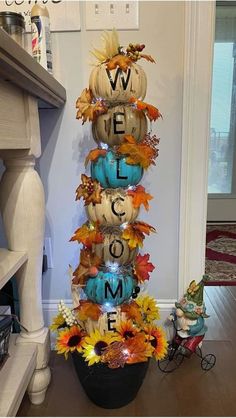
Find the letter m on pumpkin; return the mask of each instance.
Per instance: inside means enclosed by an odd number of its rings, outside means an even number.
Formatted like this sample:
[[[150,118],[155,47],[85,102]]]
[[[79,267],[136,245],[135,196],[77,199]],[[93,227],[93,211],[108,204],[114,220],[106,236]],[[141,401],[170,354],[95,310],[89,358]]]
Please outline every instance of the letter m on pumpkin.
[[[123,294],[123,290],[122,281],[123,280],[119,279],[116,289],[112,289],[109,282],[107,280],[105,283],[105,298],[106,300],[109,296],[109,293],[114,300],[118,295],[118,293],[120,298],[121,298]]]

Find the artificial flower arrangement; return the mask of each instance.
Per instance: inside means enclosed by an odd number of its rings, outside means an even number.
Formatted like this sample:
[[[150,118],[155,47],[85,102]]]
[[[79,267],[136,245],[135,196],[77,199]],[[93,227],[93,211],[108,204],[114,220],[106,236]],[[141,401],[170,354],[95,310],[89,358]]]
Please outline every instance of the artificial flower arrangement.
[[[146,76],[143,70],[136,62],[142,58],[153,63],[154,59],[149,55],[143,54],[144,44],[130,44],[126,49],[120,46],[117,31],[103,33],[104,49],[94,49],[93,53],[98,61],[90,75],[89,88],[84,89],[76,103],[77,119],[92,122],[93,137],[98,147],[89,152],[85,162],[86,167],[90,162],[90,176],[82,173],[81,182],[76,191],[76,200],[83,199],[88,220],[74,232],[71,241],[77,242],[82,246],[79,263],[74,271],[70,268],[73,308],[67,308],[62,300],[59,305],[59,312],[50,328],[57,333],[56,348],[59,354],[64,354],[66,358],[71,353],[81,382],[89,397],[98,405],[111,408],[124,405],[134,398],[144,378],[150,357],[159,360],[165,357],[167,350],[167,343],[164,330],[155,323],[160,317],[155,299],[142,292],[141,289],[155,267],[150,261],[150,255],[140,253],[146,235],[157,232],[154,227],[137,219],[141,208],[149,209],[149,202],[154,198],[139,183],[145,171],[151,166],[155,166],[155,161],[158,156],[159,139],[148,130],[148,119],[151,123],[161,117],[160,111],[155,107],[143,101],[146,93]],[[111,377],[127,384],[121,384],[118,390],[112,392]]]
[[[89,319],[93,321],[99,321],[103,313],[106,313],[106,307],[99,305],[88,300],[82,300],[77,308],[73,310],[67,308],[62,300],[59,305],[59,314],[54,319],[51,329],[58,333],[56,348],[59,354],[64,354],[67,360],[68,354],[76,351],[83,356],[90,366],[96,363],[107,363],[108,367],[113,368],[123,367],[126,364],[132,364],[147,361],[149,357],[153,357],[157,360],[161,359],[166,355],[167,342],[162,328],[155,325],[155,321],[159,319],[159,311],[155,299],[146,295],[140,296],[136,300],[123,304],[121,308],[121,314],[124,319],[120,321],[115,331],[102,332],[97,329],[89,333],[86,329],[86,321]],[[153,265],[150,263],[149,269],[153,270]],[[148,255],[139,257],[148,258]]]

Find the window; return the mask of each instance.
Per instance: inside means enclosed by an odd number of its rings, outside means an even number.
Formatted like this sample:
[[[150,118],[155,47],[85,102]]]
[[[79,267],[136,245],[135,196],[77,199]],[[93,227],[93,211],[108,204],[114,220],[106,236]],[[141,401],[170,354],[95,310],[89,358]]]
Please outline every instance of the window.
[[[219,2],[216,8],[216,26],[214,50],[211,115],[211,123],[209,151],[209,163],[208,194],[217,194],[221,196],[226,195],[231,196],[236,194],[236,91],[236,4],[232,6],[225,5],[225,2]]]

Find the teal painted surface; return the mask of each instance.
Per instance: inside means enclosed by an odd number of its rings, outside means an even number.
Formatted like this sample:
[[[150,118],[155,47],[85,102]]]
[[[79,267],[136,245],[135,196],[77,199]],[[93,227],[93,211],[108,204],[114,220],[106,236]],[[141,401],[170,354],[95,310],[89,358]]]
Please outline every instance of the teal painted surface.
[[[133,186],[138,184],[142,178],[143,174],[143,168],[139,165],[131,165],[127,164],[124,157],[118,159],[116,155],[112,151],[108,151],[105,157],[99,157],[96,161],[91,163],[91,177],[99,181],[103,188],[113,188]]]
[[[94,302],[100,304],[108,304],[112,306],[118,305],[122,303],[131,297],[133,290],[136,285],[136,281],[130,276],[123,276],[122,274],[110,272],[105,272],[100,271],[96,277],[88,279],[84,291],[88,298]]]

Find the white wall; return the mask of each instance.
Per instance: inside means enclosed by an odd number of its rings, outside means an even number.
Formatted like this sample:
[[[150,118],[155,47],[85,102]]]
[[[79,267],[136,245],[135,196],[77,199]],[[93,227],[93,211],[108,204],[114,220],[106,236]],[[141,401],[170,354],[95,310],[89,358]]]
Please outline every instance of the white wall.
[[[148,78],[148,87],[146,101],[155,105],[161,110],[164,119],[153,126],[153,131],[161,138],[159,159],[156,167],[150,169],[143,178],[142,183],[154,197],[148,214],[143,209],[139,218],[157,227],[158,233],[144,240],[144,251],[151,253],[151,260],[157,267],[152,274],[149,286],[149,292],[159,299],[177,299],[179,201],[181,145],[182,115],[183,52],[184,42],[184,2],[148,2],[140,2],[140,31],[120,31],[120,42],[125,45],[130,42],[140,42],[146,45],[145,51],[156,58],[157,64],[142,62]],[[39,170],[46,192],[46,236],[52,236],[54,268],[49,270],[43,277],[43,300],[70,299],[70,289],[67,271],[69,263],[75,268],[79,259],[79,245],[68,242],[75,229],[86,220],[82,202],[75,202],[75,190],[80,181],[80,177],[84,170],[84,159],[89,150],[95,147],[90,131],[91,127],[87,123],[83,126],[76,119],[75,101],[84,87],[88,87],[88,80],[91,69],[89,51],[92,45],[99,46],[99,37],[101,32],[85,32],[83,19],[84,5],[81,1],[82,25],[82,32],[53,34],[54,74],[67,89],[67,102],[63,110],[41,110],[42,156],[39,163]]]
[[[159,233],[145,239],[144,250],[150,252],[152,261],[157,267],[152,276],[148,290],[159,299],[175,299],[177,295],[178,239],[180,171],[182,96],[184,28],[184,4],[179,2],[140,2],[140,31],[120,31],[120,42],[125,45],[130,42],[140,42],[146,44],[146,51],[156,57],[157,65],[141,62],[148,78],[148,88],[146,100],[160,108],[164,118],[153,127],[161,138],[159,159],[156,168],[150,169],[144,177],[142,183],[154,196],[149,213],[141,212],[141,219],[157,227]],[[49,110],[41,111],[41,125],[43,152],[40,162],[40,172],[46,191],[47,218],[46,235],[52,237],[54,267],[45,274],[43,280],[43,297],[47,300],[51,299],[70,298],[69,280],[66,272],[69,264],[74,267],[78,264],[79,248],[77,244],[68,242],[74,231],[85,219],[83,204],[75,202],[75,190],[80,181],[80,176],[84,171],[84,158],[88,151],[95,146],[90,131],[91,127],[87,123],[82,127],[81,123],[75,119],[75,102],[84,87],[88,86],[88,80],[91,69],[89,51],[92,45],[99,46],[100,32],[88,32],[84,30],[83,8],[82,3],[82,31],[78,33],[59,33],[53,35],[54,59],[55,76],[62,82],[67,91],[67,103],[62,111]]]
[[[210,221],[236,221],[236,199],[234,198],[229,198],[225,199],[219,198],[208,198],[207,216],[207,220]]]

